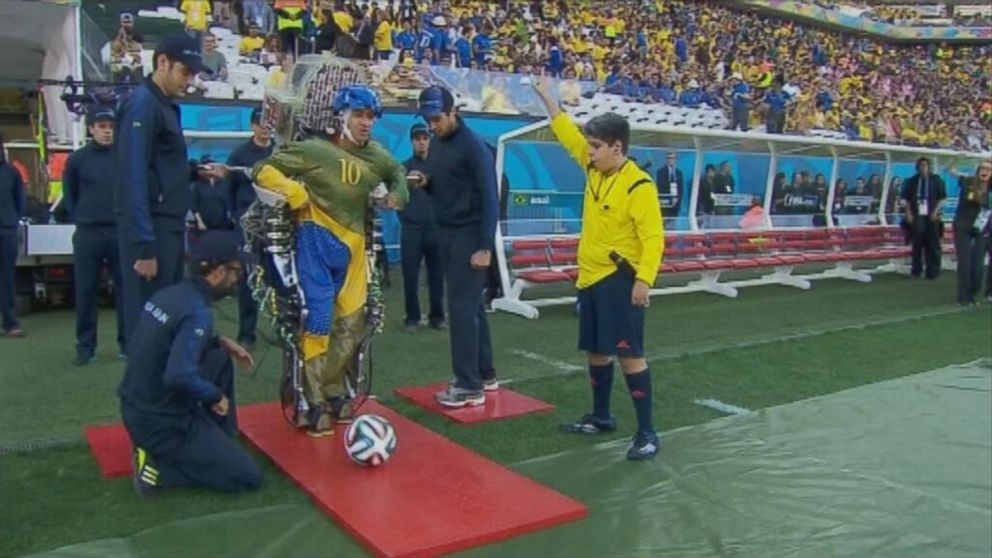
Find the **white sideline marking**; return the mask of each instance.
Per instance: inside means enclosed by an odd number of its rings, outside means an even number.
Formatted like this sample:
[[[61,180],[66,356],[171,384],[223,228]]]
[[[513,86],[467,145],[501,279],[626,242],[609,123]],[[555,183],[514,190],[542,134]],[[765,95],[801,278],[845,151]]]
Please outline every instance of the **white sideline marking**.
[[[707,399],[698,399],[694,400],[694,404],[709,408],[725,414],[738,416],[749,415],[755,413],[752,410],[742,407],[729,404],[713,398]]]
[[[861,330],[868,328],[910,322],[927,318],[960,313],[961,308],[954,308],[893,318],[880,319],[849,325],[831,328],[815,329],[788,335],[729,344],[693,350],[683,351],[679,353],[664,353],[646,358],[648,362],[664,361],[696,356],[736,349],[745,349],[783,342],[799,340],[841,332]]]
[[[518,356],[553,366],[555,368],[563,372],[575,372],[584,370],[584,367],[559,360],[552,359],[544,355],[528,351],[516,349],[512,349],[511,353]]]
[[[956,307],[952,309],[947,309],[892,318],[868,321],[856,324],[829,328],[808,330],[800,333],[728,344],[698,349],[657,354],[646,358],[649,363],[661,362],[716,353],[731,350],[746,349],[790,341],[794,341],[836,333],[915,321],[928,318],[960,313],[964,311]],[[584,367],[552,359],[532,352],[513,349],[512,354],[554,366],[559,371],[549,373],[504,380],[500,383],[508,383],[538,380],[566,376],[585,369]]]

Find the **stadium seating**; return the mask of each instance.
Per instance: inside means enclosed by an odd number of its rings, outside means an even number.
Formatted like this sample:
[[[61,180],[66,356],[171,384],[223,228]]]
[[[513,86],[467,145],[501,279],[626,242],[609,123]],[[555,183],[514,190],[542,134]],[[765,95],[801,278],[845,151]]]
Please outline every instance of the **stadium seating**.
[[[776,284],[808,289],[814,279],[840,278],[870,283],[872,274],[884,272],[906,272],[905,260],[910,256],[910,248],[904,244],[902,230],[898,227],[850,227],[852,228],[714,232],[670,235],[666,239],[663,260],[659,271],[666,284],[652,288],[652,295],[705,292],[736,298],[740,287]],[[534,287],[572,284],[578,276],[577,257],[578,237],[548,237],[510,240],[505,243],[505,256],[512,281],[503,309],[513,311],[511,307],[531,318],[537,318],[537,307],[574,301],[572,296],[527,300],[522,298],[525,291]],[[689,280],[680,284],[667,284],[671,275]],[[945,253],[953,253],[953,246],[945,246]],[[855,268],[856,264],[874,264],[864,268]],[[734,273],[734,277],[722,280],[727,273]]]

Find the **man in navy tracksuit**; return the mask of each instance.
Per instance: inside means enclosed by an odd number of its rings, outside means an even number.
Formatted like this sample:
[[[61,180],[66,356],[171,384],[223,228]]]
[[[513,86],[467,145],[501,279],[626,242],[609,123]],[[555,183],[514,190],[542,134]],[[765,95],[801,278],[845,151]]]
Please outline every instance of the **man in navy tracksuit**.
[[[408,331],[416,331],[420,324],[419,283],[421,261],[425,261],[427,270],[429,305],[428,323],[432,329],[444,329],[443,290],[443,277],[438,230],[430,195],[420,188],[412,188],[410,192],[410,200],[399,214],[401,225],[401,259],[404,287],[406,317],[404,322]],[[411,127],[410,136],[413,147],[413,156],[403,163],[407,171],[425,171],[430,137],[428,126],[419,122]]]
[[[117,340],[122,356],[126,350],[118,240],[113,207],[113,195],[116,178],[116,168],[112,149],[115,117],[112,108],[98,108],[90,114],[89,130],[94,141],[74,152],[68,159],[63,176],[63,191],[69,218],[76,226],[73,238],[73,256],[76,326],[76,356],[72,363],[79,367],[94,361],[97,344],[97,303],[102,269],[106,263],[113,278],[117,324]]]
[[[244,167],[251,169],[257,162],[270,156],[274,146],[268,129],[261,124],[262,109],[256,108],[251,112],[250,123],[253,136],[234,150],[229,157],[227,164],[232,167]],[[256,341],[256,333],[258,309],[247,283],[247,276],[243,274],[239,283],[239,318],[238,343],[250,349]],[[230,178],[234,223],[239,239],[243,240],[243,233],[240,227],[241,218],[255,200],[256,196],[252,182],[245,172],[235,172],[230,174]]]
[[[26,205],[26,194],[24,184],[18,171],[5,160],[5,153],[2,139],[0,139],[0,314],[2,314],[2,332],[4,337],[15,338],[24,337],[17,318],[15,308],[15,281],[17,253],[18,249],[17,240],[18,223],[25,213]]]
[[[189,161],[180,121],[180,109],[172,100],[183,96],[194,76],[202,72],[211,73],[204,64],[197,42],[184,33],[166,36],[157,46],[154,55],[155,71],[119,106],[115,148],[118,176],[115,199],[123,282],[124,317],[127,331],[132,331],[144,301],[161,288],[177,283],[183,276],[185,218],[191,206],[191,182],[197,178],[221,178],[226,175],[225,166],[200,167]]]
[[[231,184],[226,180],[218,180],[199,178],[192,184],[193,194],[191,210],[196,221],[198,233],[195,237],[207,230],[234,230]],[[200,160],[202,164],[207,165],[213,162],[208,156]]]
[[[453,408],[485,404],[486,392],[498,389],[489,330],[483,301],[488,269],[492,260],[498,213],[498,194],[494,160],[491,152],[482,140],[470,130],[458,115],[452,94],[444,88],[430,87],[421,92],[419,99],[420,114],[428,123],[434,135],[428,150],[428,157],[424,171],[409,173],[418,176],[411,182],[423,185],[433,198],[440,233],[444,279],[447,289],[451,352],[455,381],[444,391],[436,394],[437,401],[444,406]]]
[[[136,491],[143,495],[173,486],[192,485],[227,492],[254,490],[262,484],[263,472],[233,439],[237,429],[232,356],[244,370],[255,365],[249,352],[226,337],[217,337],[209,304],[231,293],[241,273],[237,239],[231,231],[207,231],[190,249],[190,278],[162,289],[145,302],[129,339],[130,351],[124,378],[118,389],[123,423],[135,446],[133,472]]]

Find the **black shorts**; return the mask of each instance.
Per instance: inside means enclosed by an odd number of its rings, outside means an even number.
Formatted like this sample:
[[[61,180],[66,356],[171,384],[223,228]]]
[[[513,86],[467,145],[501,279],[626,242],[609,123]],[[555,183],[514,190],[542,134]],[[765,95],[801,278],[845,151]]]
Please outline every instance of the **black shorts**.
[[[590,286],[578,291],[579,316],[579,335],[578,350],[590,353],[638,358],[643,356],[644,308],[634,306],[631,301],[634,279],[618,271]]]

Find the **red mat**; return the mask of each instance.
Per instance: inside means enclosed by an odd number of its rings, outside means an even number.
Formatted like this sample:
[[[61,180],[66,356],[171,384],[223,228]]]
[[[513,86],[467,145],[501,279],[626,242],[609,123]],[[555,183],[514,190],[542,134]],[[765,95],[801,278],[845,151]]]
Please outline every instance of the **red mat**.
[[[440,414],[450,419],[463,424],[471,424],[515,417],[532,413],[553,411],[555,407],[550,404],[510,390],[505,388],[501,388],[494,392],[486,392],[486,404],[473,407],[468,406],[457,409],[446,408],[437,403],[434,397],[435,393],[442,391],[447,387],[447,382],[427,386],[399,388],[395,389],[396,394],[409,400],[419,406],[430,411]]]
[[[482,545],[582,518],[588,513],[584,505],[482,457],[370,400],[361,408],[361,412],[382,415],[392,422],[397,432],[397,450],[391,460],[380,468],[368,469],[352,463],[345,454],[341,438],[345,427],[340,425],[333,437],[313,439],[289,426],[285,421],[277,404],[257,405],[238,411],[242,434],[314,499],[315,503],[374,554],[386,557],[438,556]]]
[[[104,478],[114,478],[130,474],[132,469],[132,444],[124,426],[120,423],[97,426],[84,428],[84,434]]]

